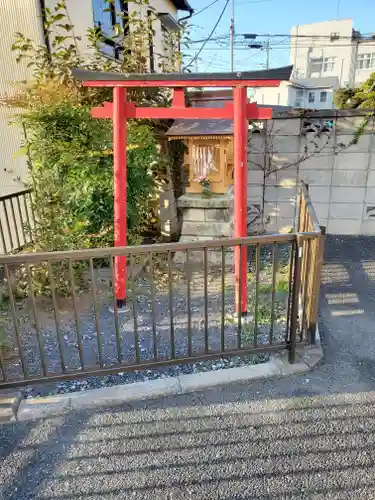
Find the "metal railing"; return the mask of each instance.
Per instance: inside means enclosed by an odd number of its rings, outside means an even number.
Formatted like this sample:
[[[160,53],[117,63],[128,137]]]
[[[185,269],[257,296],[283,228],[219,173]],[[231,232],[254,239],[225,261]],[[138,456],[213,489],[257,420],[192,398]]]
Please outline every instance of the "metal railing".
[[[0,266],[4,272],[6,288],[3,292],[8,309],[3,329],[11,350],[7,353],[0,348],[0,387],[11,387],[54,380],[76,379],[83,376],[102,375],[213,360],[235,356],[264,354],[288,350],[290,363],[294,361],[296,344],[312,340],[316,323],[322,249],[322,238],[306,187],[301,187],[300,232],[293,234],[277,234],[243,238],[142,246],[10,255],[0,255]],[[236,312],[236,292],[241,289],[241,283],[236,283],[233,262],[235,247],[242,251],[247,247],[248,312],[246,316]],[[128,264],[127,303],[120,311],[112,291],[117,256],[126,256]]]
[[[0,253],[10,253],[21,249],[32,241],[31,232],[35,222],[31,196],[32,190],[27,188],[26,190],[21,191],[0,197]]]

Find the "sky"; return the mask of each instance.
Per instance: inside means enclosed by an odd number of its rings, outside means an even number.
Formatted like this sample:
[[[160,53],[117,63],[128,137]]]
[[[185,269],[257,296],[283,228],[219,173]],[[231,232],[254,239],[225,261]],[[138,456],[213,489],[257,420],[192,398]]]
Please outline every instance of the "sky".
[[[280,34],[288,34],[293,25],[340,19],[352,18],[354,22],[354,28],[362,33],[375,33],[375,0],[235,0],[235,33]],[[212,72],[229,71],[229,32],[232,0],[229,0],[228,5],[218,26],[213,34],[213,38],[222,35],[228,35],[222,42],[214,41],[208,42],[198,58],[189,66],[192,71]],[[190,21],[191,25],[190,39],[197,41],[208,37],[225,5],[227,0],[217,0],[215,4],[201,13],[193,16]],[[266,52],[259,49],[244,49],[237,46],[234,57],[234,70],[252,70],[265,68]],[[288,38],[270,38],[270,68],[289,64],[289,42]],[[185,64],[189,64],[203,43],[193,43],[188,50],[183,50],[186,54]],[[197,12],[215,0],[189,0],[190,5]],[[258,41],[266,41],[266,37]],[[339,17],[337,17],[338,10],[339,3]]]

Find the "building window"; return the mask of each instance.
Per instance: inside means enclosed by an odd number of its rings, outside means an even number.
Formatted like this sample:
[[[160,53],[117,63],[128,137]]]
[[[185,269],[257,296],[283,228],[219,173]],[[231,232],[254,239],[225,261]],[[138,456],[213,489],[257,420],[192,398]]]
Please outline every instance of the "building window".
[[[312,74],[316,73],[320,74],[323,72],[331,72],[334,70],[335,64],[335,57],[327,57],[325,58],[319,58],[311,59],[310,64],[310,69]]]
[[[335,62],[335,57],[325,57],[323,63],[323,72],[331,72],[334,70]]]
[[[122,25],[125,36],[128,32],[128,23],[127,19],[128,11],[128,0],[114,0],[114,2],[106,2],[106,0],[92,0],[93,13],[95,26],[101,30],[104,38],[104,43],[101,52],[105,55],[111,58],[120,59],[120,54],[124,49],[115,41],[115,25]],[[118,15],[121,11],[125,16]]]
[[[316,59],[311,59],[310,63],[311,73],[321,73],[323,64],[323,59],[321,58],[314,58]]]
[[[301,101],[297,99],[295,102],[295,107],[298,108],[302,108],[303,106],[302,107],[302,103]]]
[[[106,0],[92,0],[93,13],[94,17],[94,24],[101,29],[104,35],[113,36],[114,32],[114,26],[118,24],[122,25],[126,33],[126,27],[127,21],[121,16],[116,15],[120,12],[123,12],[127,17],[128,13],[128,2],[125,0],[116,0],[113,2],[106,2]]]
[[[327,100],[327,91],[324,91],[320,92],[320,102],[326,102]]]
[[[375,53],[367,53],[363,54],[359,54],[357,57],[357,63],[356,65],[357,69],[366,69],[373,68],[375,64]]]
[[[330,38],[331,42],[339,39],[340,37],[340,33],[338,32],[331,32],[330,34]]]
[[[310,103],[314,103],[315,101],[315,92],[309,92],[308,95],[308,102]]]
[[[303,91],[302,89],[298,89],[297,88],[296,93],[297,98],[299,98],[303,97]]]

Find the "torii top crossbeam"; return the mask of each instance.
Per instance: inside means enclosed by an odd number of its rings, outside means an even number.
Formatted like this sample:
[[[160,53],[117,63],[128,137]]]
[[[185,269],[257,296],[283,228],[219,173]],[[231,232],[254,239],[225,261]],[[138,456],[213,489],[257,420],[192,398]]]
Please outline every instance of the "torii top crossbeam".
[[[162,73],[140,74],[89,71],[78,68],[73,69],[73,76],[78,80],[83,81],[85,86],[96,87],[116,87],[118,86],[127,88],[142,87],[231,87],[239,85],[250,87],[278,87],[281,81],[290,79],[293,66],[284,67],[258,71],[222,73]]]
[[[89,71],[78,68],[72,70],[73,76],[87,87],[113,87],[113,103],[104,103],[103,107],[92,109],[93,117],[113,119],[114,191],[114,229],[116,246],[127,246],[126,214],[126,120],[133,118],[172,119],[178,118],[193,119],[233,119],[234,126],[234,237],[247,237],[247,150],[248,120],[272,119],[272,110],[266,108],[258,109],[256,103],[248,103],[247,94],[247,87],[278,87],[283,80],[289,80],[293,66],[267,70],[246,72],[214,73],[129,74]],[[233,88],[233,103],[229,103],[223,108],[190,108],[185,105],[184,87],[218,87]],[[172,107],[167,108],[145,107],[137,107],[135,103],[126,102],[126,88],[154,88],[156,87],[168,87],[173,89]],[[246,248],[235,248],[235,271],[237,283],[241,283],[241,292],[237,286],[241,302],[236,305],[243,313],[247,310],[247,255]],[[122,307],[126,298],[126,257],[117,257],[115,264],[116,281],[115,290],[118,306]]]

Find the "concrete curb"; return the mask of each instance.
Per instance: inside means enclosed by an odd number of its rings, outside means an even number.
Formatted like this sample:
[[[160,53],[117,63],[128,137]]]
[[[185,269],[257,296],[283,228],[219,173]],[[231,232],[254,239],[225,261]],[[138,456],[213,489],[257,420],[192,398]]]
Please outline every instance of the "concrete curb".
[[[22,400],[22,394],[19,392],[16,393],[13,392],[1,395],[0,396],[0,424],[15,421],[18,412],[19,406]]]
[[[193,374],[147,381],[89,390],[85,392],[70,393],[39,398],[21,400],[16,417],[12,416],[13,420],[23,421],[39,419],[67,413],[73,410],[91,409],[103,406],[115,406],[136,401],[188,393],[228,384],[305,373],[313,369],[323,358],[323,353],[318,332],[317,333],[315,346],[302,347],[297,350],[295,364],[288,364],[288,353],[272,355],[270,361],[261,364]]]

